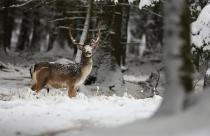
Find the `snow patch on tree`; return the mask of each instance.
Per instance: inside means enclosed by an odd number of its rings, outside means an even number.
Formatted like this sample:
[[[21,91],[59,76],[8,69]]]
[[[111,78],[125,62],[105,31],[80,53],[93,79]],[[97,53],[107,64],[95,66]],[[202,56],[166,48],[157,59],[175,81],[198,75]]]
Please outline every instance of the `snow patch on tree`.
[[[141,9],[147,6],[154,6],[154,2],[158,2],[160,0],[141,0],[139,4],[139,8]]]
[[[210,75],[210,67],[208,70],[207,68],[206,75],[210,76],[208,75]]]
[[[124,75],[123,78],[125,81],[135,82],[139,82],[146,81],[148,78],[148,76],[144,75],[146,76],[142,75],[141,75],[137,77],[138,76]]]
[[[192,43],[195,47],[199,48],[203,48],[203,50],[210,50],[210,45],[209,47],[210,41],[210,4],[205,7],[204,8],[201,12],[196,21],[192,23]]]

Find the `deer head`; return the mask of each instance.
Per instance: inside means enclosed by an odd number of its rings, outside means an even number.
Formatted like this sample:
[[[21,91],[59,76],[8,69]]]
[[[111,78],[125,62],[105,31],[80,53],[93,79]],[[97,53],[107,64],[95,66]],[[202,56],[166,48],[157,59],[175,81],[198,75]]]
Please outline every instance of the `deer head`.
[[[72,30],[70,26],[69,28],[69,35],[71,40],[74,45],[76,45],[79,50],[81,50],[83,55],[88,58],[91,57],[92,57],[92,49],[95,49],[98,45],[100,38],[100,30],[98,26],[97,30],[97,38],[95,39],[91,39],[89,44],[85,44],[85,45],[78,42],[76,40],[72,35],[71,29]]]

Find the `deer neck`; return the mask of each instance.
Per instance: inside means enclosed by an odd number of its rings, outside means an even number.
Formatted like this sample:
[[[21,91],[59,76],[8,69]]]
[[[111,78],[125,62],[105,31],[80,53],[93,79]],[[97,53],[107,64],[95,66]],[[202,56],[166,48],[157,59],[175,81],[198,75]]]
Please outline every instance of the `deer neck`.
[[[92,69],[92,65],[93,61],[92,63],[92,57],[85,57],[83,54],[82,56],[80,64],[81,66],[81,71],[82,77],[86,78],[90,73]]]

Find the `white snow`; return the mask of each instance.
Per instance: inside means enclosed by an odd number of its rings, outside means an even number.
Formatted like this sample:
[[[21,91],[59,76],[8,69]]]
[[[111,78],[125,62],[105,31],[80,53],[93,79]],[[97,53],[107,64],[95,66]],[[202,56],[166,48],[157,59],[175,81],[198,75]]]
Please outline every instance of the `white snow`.
[[[204,43],[205,43],[209,44],[210,42],[210,4],[206,5],[208,6],[205,6],[199,15],[196,21],[192,23],[192,43],[196,46],[200,48],[202,47]],[[204,46],[204,50],[209,50],[210,48],[208,44],[205,48]]]
[[[207,74],[209,77],[210,73],[210,68],[208,68],[206,72],[206,76]]]
[[[140,0],[139,7],[141,9],[147,6],[153,6],[154,2],[158,2],[160,0]]]
[[[156,110],[162,99],[160,96],[155,96],[154,98],[142,99],[135,99],[130,97],[125,94],[124,97],[112,96],[96,96],[88,97],[81,93],[78,94],[76,98],[70,99],[65,91],[57,90],[50,90],[49,94],[44,90],[39,94],[35,95],[29,88],[15,89],[7,88],[0,89],[1,95],[7,96],[5,100],[0,100],[0,129],[1,135],[13,135],[17,133],[20,133],[24,135],[35,135],[51,131],[69,128],[81,127],[87,125],[103,127],[111,127],[120,125],[131,122],[138,119],[144,118],[148,118]]]
[[[158,2],[160,0],[140,0],[139,7],[141,9],[144,7],[149,6],[153,6],[154,4],[154,2]],[[138,1],[136,0],[128,0],[128,3],[133,3],[134,1]],[[112,1],[116,4],[120,1],[117,0],[110,0]],[[94,0],[97,1],[104,1],[102,0]]]
[[[129,75],[124,75],[123,78],[124,81],[137,82],[145,81],[144,82],[150,77],[147,75],[141,75],[137,76]]]
[[[65,58],[63,58],[56,60],[55,63],[65,64],[74,63],[74,62],[70,60]],[[53,63],[53,62],[52,61],[52,63]]]

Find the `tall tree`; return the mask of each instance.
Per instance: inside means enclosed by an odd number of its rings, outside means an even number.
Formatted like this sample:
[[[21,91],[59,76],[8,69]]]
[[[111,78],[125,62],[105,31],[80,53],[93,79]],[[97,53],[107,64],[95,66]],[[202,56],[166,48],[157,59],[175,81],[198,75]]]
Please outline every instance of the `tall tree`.
[[[7,47],[10,48],[11,39],[12,31],[14,20],[13,13],[14,9],[9,7],[13,4],[14,4],[15,0],[3,0],[3,4],[5,8],[3,10],[3,32],[4,30],[3,34],[4,32],[3,37],[3,47],[4,53],[6,53],[6,49]]]
[[[126,62],[126,53],[127,41],[128,33],[127,35],[128,27],[129,14],[130,6],[128,5],[128,3],[129,5],[128,0],[124,0],[122,1],[124,5],[121,9],[122,14],[121,29],[121,41],[120,39],[121,43],[120,41],[122,47],[121,58],[121,65],[125,66]]]
[[[5,52],[3,44],[3,38],[4,40],[3,35],[3,21],[0,21],[0,53],[1,55],[5,55]],[[1,10],[0,13],[0,20],[3,20],[3,14]],[[0,5],[3,5],[3,1],[0,1]]]
[[[114,19],[114,23],[112,27],[113,31],[112,35],[111,36],[111,40],[112,46],[114,49],[114,54],[116,58],[118,65],[125,65],[126,54],[127,38],[127,32],[129,16],[129,8],[130,8],[128,4],[128,0],[121,0],[120,3],[115,6]]]
[[[147,8],[153,12],[146,12],[147,14],[146,31],[146,47],[149,54],[159,51],[160,51],[163,38],[163,28],[162,30],[163,24],[163,19],[161,15],[162,15],[162,6],[163,8],[162,2],[156,2],[154,6]]]
[[[18,39],[17,47],[16,47],[18,51],[22,51],[23,50],[27,47],[29,47],[30,41],[30,36],[32,29],[32,25],[31,12],[29,11],[27,12],[23,12],[22,19],[21,28],[20,33]]]
[[[122,20],[121,7],[118,3],[115,7],[114,16],[114,21],[112,26],[112,30],[113,32],[111,34],[111,46],[112,46],[114,50],[113,53],[115,57],[118,64],[119,66],[121,63],[121,57],[122,51],[122,47],[120,43],[121,41],[120,42],[121,38],[121,28]]]
[[[34,11],[33,17],[34,15],[33,26],[33,32],[32,36],[33,35],[31,43],[31,47],[32,49],[38,51],[42,51],[40,50],[45,51],[46,49],[46,47],[48,42],[47,39],[48,41],[47,35],[48,37],[47,22],[47,16],[51,16],[50,15],[47,8],[46,7],[42,7],[38,9],[39,10]],[[45,46],[45,50],[41,48],[44,48]]]
[[[183,109],[184,103],[186,96],[186,94],[192,91],[192,65],[190,57],[191,55],[190,46],[191,48],[190,41],[190,29],[189,8],[186,0],[168,0],[165,4],[164,12],[166,13],[164,17],[165,32],[164,36],[165,40],[164,42],[165,46],[164,51],[165,51],[164,58],[165,62],[166,70],[165,74],[167,83],[165,95],[162,104],[154,116],[159,116],[175,114]]]
[[[88,3],[88,7],[86,16],[84,25],[82,34],[80,40],[79,44],[80,43],[82,45],[84,45],[88,34],[88,32],[90,25],[90,19],[92,10],[92,6],[93,0],[89,0]],[[81,58],[81,51],[79,50],[78,49],[75,60],[76,62],[80,62]]]

